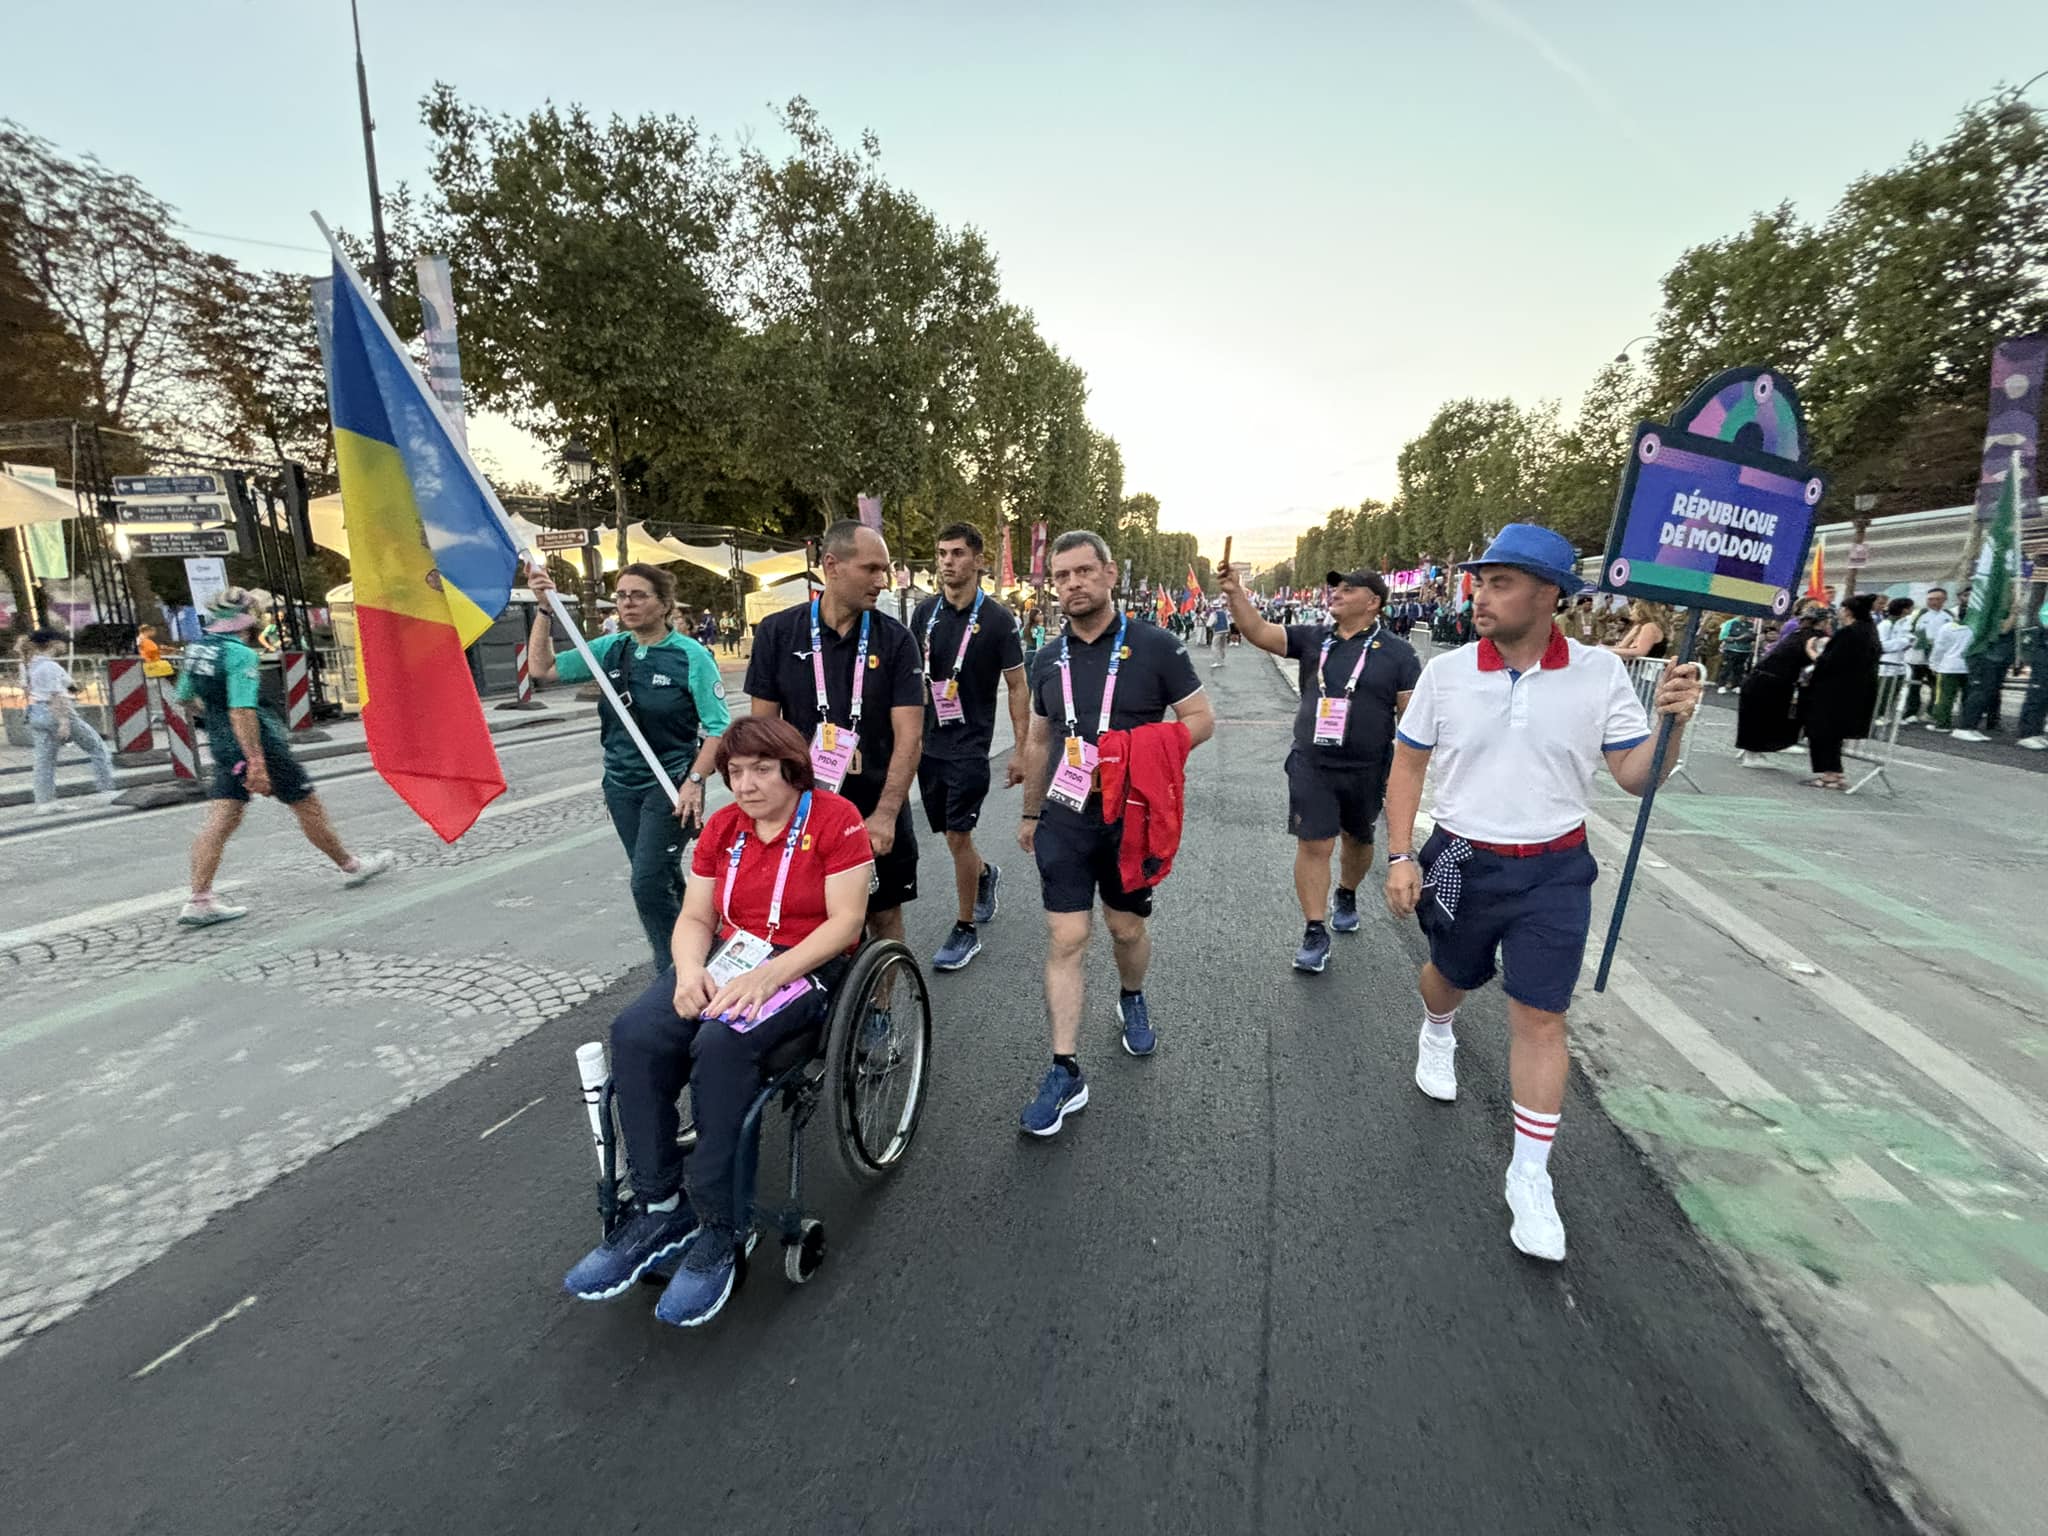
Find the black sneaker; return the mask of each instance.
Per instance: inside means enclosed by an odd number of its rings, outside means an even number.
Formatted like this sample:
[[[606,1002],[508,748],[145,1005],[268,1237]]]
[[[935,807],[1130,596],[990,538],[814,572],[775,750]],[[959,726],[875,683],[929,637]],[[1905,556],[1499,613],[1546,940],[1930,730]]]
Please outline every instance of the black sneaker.
[[[996,915],[999,907],[998,891],[1000,880],[1000,869],[992,863],[985,862],[978,880],[977,893],[974,909],[974,921],[977,926],[991,922]]]
[[[640,1210],[567,1272],[563,1288],[580,1299],[591,1301],[606,1300],[620,1295],[653,1268],[675,1257],[698,1222],[687,1200],[681,1200],[675,1210],[664,1212]]]
[[[1357,932],[1362,924],[1357,907],[1356,892],[1339,887],[1336,891],[1330,926],[1336,933],[1347,934]]]
[[[957,922],[948,938],[935,955],[933,963],[936,970],[947,972],[962,970],[979,952],[981,947],[976,928],[972,925]]]

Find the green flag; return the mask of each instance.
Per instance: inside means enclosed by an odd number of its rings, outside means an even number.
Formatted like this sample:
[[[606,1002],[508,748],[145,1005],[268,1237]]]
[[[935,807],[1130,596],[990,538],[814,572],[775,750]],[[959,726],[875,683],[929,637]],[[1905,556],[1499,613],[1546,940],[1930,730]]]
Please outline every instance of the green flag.
[[[2010,623],[2014,614],[2015,581],[2021,569],[2018,550],[2020,458],[2015,454],[1996,508],[1993,523],[1980,552],[1971,584],[1969,622],[1974,636],[1964,655],[1973,658],[1983,654]]]

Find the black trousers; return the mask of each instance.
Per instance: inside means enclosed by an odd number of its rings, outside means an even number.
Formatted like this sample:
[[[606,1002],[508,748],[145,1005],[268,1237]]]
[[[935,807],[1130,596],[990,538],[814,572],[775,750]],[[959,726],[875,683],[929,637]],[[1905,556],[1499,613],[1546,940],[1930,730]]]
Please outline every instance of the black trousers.
[[[659,785],[650,784],[644,789],[621,789],[608,782],[603,786],[607,809],[631,863],[631,890],[635,907],[652,950],[657,971],[669,964],[672,933],[682,908],[684,892],[683,852],[692,835],[675,816],[675,808]]]
[[[1811,769],[1817,775],[1840,775],[1843,771],[1843,737],[1818,735],[1809,730],[1807,734]]]
[[[733,1169],[742,1123],[763,1081],[762,1059],[778,1046],[825,1023],[830,1004],[830,991],[817,990],[750,1031],[740,1034],[721,1022],[680,1016],[674,1008],[675,971],[671,965],[612,1022],[612,1068],[616,1103],[636,1196],[644,1203],[663,1201],[683,1187],[685,1168],[677,1137],[680,1127],[679,1096],[686,1084],[692,1090],[697,1140],[687,1168],[690,1202],[703,1223],[731,1227],[735,1224]],[[844,963],[836,963],[816,974],[829,987],[844,976]]]

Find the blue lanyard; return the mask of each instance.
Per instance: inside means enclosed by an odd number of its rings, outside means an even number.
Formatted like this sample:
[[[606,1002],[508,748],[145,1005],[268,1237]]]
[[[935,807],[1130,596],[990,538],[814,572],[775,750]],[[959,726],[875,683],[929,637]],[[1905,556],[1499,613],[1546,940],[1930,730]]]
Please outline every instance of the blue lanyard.
[[[871,611],[864,611],[850,688],[850,728],[857,734],[863,710],[863,687],[869,646]],[[820,601],[814,597],[810,605],[810,623],[816,702],[821,721],[829,721],[829,702],[822,656],[822,639]]]
[[[963,665],[986,593],[978,588],[954,661],[951,675],[957,678]],[[931,669],[931,646],[937,620],[941,611],[949,606],[941,593],[933,599],[934,606],[928,619],[924,639],[924,657],[925,671],[928,681],[934,680]]]
[[[1111,729],[1112,707],[1127,628],[1127,616],[1120,612],[1118,626],[1111,651],[1101,707],[1098,735]],[[1069,738],[1078,735],[1078,729],[1072,689],[1069,656],[1069,630],[1063,626],[1059,662],[1066,723]]]
[[[780,923],[783,898],[794,853],[801,841],[812,803],[812,794],[806,791],[801,797],[795,812],[785,832],[785,845],[772,892],[765,937],[771,941]],[[738,927],[731,917],[731,896],[748,833],[743,827],[730,848],[728,869],[721,899],[722,915],[729,926]]]

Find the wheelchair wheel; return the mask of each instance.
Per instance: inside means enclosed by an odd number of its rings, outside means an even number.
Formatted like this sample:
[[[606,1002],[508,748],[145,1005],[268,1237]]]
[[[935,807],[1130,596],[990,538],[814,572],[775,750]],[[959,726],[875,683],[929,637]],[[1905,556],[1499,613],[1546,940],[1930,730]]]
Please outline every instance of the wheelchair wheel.
[[[786,1279],[792,1284],[803,1284],[815,1275],[825,1256],[825,1230],[821,1220],[807,1219],[801,1223],[799,1238],[784,1241],[784,1266]]]
[[[870,1182],[891,1172],[909,1147],[921,1116],[930,1067],[931,1015],[925,980],[913,956],[903,943],[873,940],[858,953],[834,1001],[826,1057],[836,1080],[831,1085],[842,1162],[856,1179]]]

